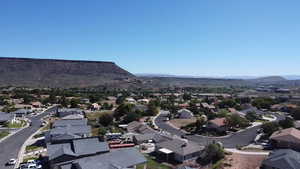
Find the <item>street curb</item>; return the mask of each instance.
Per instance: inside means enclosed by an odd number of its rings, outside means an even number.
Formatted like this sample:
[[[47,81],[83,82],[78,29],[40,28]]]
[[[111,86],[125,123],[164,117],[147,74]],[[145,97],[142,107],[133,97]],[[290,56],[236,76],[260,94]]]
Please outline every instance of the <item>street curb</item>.
[[[40,129],[39,129],[34,133],[28,137],[28,138],[23,144],[18,154],[17,160],[16,164],[14,168],[16,169],[18,168],[20,163],[21,163],[22,160],[23,162],[23,158],[22,154],[23,155],[25,151],[25,149],[29,141],[30,140],[31,140],[33,136],[40,132],[42,129],[41,127]]]
[[[0,143],[1,143],[12,136],[16,134],[29,127],[31,125],[28,124],[24,127],[19,129],[15,132],[11,133],[10,134],[6,136],[1,139],[0,138]]]

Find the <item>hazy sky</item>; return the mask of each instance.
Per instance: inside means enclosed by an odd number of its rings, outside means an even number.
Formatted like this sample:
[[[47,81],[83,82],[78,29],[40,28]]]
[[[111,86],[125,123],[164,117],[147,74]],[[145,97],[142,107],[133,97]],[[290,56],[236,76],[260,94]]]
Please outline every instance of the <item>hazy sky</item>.
[[[0,5],[0,56],[15,57],[50,58],[113,61],[124,68],[133,73],[155,73],[189,75],[219,76],[230,75],[275,75],[300,74],[300,0],[294,0],[157,0],[46,0],[1,0]]]

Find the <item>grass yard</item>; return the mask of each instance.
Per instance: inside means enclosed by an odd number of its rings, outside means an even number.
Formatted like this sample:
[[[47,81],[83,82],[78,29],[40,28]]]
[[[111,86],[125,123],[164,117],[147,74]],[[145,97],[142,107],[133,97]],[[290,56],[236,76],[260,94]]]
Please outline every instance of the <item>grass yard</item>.
[[[137,165],[137,169],[144,169],[144,165],[147,165],[146,169],[171,169],[171,167],[165,165],[157,162],[151,157],[147,155],[144,156],[147,158],[147,163],[145,164]]]
[[[181,128],[196,122],[197,120],[195,117],[194,118],[188,119],[173,119],[169,121],[169,122],[178,128]]]
[[[1,139],[7,136],[8,134],[9,136],[9,132],[5,131],[1,131],[3,132],[0,132],[0,139]]]
[[[11,128],[21,128],[25,126],[26,126],[26,121],[22,120],[20,122],[16,123],[10,123],[6,124],[6,127]]]
[[[89,121],[96,121],[102,114],[107,113],[113,113],[110,111],[99,111],[95,112],[90,112],[86,114],[87,117]]]
[[[29,152],[37,150],[42,148],[44,147],[35,146],[31,145],[26,147],[26,151]]]

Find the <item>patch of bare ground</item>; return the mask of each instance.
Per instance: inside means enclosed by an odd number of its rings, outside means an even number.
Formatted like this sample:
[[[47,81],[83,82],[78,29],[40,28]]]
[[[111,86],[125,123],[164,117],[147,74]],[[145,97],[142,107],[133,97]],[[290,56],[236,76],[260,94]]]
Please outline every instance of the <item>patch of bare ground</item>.
[[[266,155],[249,155],[233,153],[234,154],[228,155],[227,155],[223,163],[223,169],[260,169],[258,168],[262,165],[261,164],[266,157]]]
[[[197,119],[194,117],[195,118],[187,119],[173,119],[169,121],[171,124],[178,128],[184,127],[190,124],[195,123]]]

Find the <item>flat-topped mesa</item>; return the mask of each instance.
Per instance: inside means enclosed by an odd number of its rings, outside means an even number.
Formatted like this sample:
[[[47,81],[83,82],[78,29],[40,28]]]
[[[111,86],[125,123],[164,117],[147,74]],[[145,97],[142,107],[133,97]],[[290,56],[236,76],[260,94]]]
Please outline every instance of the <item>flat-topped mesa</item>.
[[[134,75],[116,65],[114,62],[96,61],[70,60],[48,59],[15,58],[0,57],[0,85],[3,86],[11,85],[16,86],[41,87],[86,87],[102,85],[108,85],[117,81],[135,77]]]

